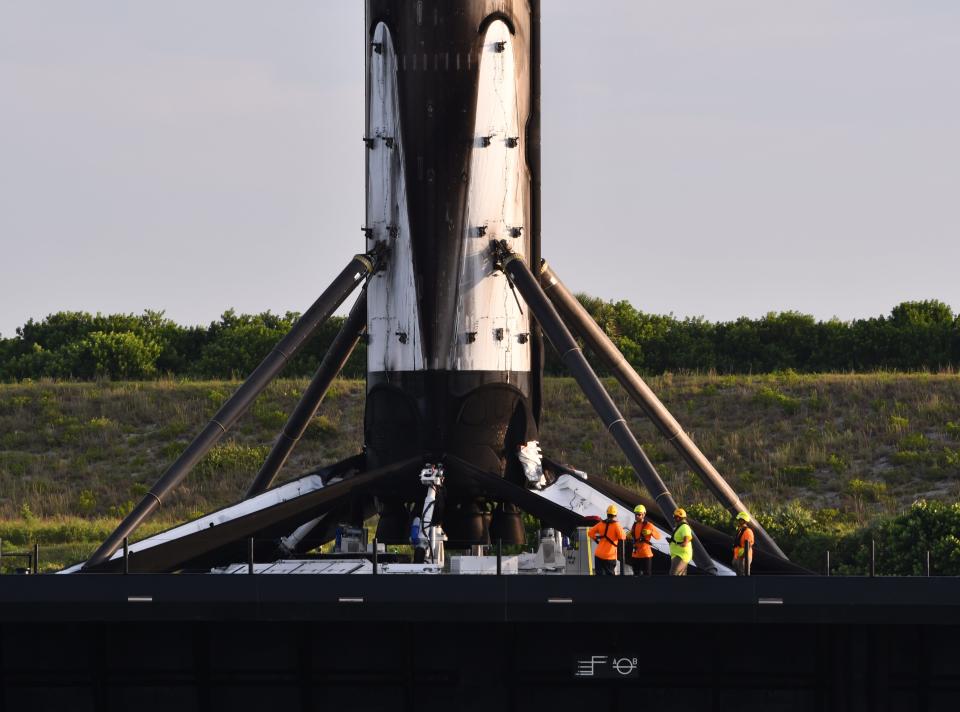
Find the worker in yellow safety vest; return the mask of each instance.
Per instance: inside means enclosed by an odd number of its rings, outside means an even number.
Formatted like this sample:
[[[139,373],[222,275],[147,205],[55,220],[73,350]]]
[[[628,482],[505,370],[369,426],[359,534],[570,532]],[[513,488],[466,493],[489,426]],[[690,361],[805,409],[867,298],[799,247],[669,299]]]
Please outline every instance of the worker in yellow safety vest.
[[[674,513],[675,528],[670,538],[670,549],[671,559],[670,576],[685,576],[687,572],[687,567],[693,556],[693,531],[686,521],[687,515],[683,508],[677,508]]]
[[[754,534],[750,525],[750,516],[745,512],[739,512],[736,518],[737,528],[734,538],[733,555],[733,568],[738,576],[744,576],[749,575],[753,557]]]
[[[660,539],[660,535],[656,528],[646,517],[646,508],[642,503],[634,507],[635,521],[630,530],[633,541],[633,551],[630,562],[635,576],[644,575],[648,576],[652,575],[653,551],[651,545],[652,539]]]
[[[606,510],[607,518],[588,529],[588,536],[596,542],[595,559],[595,571],[598,576],[616,574],[616,566],[620,543],[626,540],[625,531],[617,521],[618,508],[612,503]]]

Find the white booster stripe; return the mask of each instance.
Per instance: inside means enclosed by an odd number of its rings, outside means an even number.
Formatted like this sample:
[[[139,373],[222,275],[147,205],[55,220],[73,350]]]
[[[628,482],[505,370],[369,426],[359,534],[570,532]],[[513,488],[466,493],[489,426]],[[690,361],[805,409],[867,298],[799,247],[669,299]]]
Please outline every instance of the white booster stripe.
[[[463,254],[458,292],[457,316],[458,324],[457,342],[452,348],[453,370],[502,371],[529,371],[531,367],[528,309],[521,310],[504,274],[493,270],[490,244],[492,240],[506,240],[515,252],[526,256],[529,219],[528,201],[529,180],[525,160],[524,136],[519,111],[517,70],[511,33],[503,21],[495,21],[487,29],[480,62],[475,130],[470,166]]]
[[[388,243],[390,255],[386,269],[371,277],[367,290],[368,371],[410,371],[424,368],[417,295],[415,284],[404,166],[405,158],[401,137],[400,114],[397,86],[397,62],[391,35],[385,24],[381,23],[376,27],[369,63],[369,115],[367,119],[367,137],[374,141],[367,151],[367,228],[372,231],[368,239],[368,248],[381,241]]]

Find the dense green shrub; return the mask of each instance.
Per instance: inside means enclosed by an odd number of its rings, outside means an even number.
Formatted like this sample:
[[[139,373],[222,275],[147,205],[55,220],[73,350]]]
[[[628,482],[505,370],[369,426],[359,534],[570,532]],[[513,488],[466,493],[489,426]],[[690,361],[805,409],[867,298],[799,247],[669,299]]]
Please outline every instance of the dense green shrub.
[[[70,344],[61,350],[65,358],[58,375],[88,379],[109,377],[115,379],[134,380],[152,377],[156,372],[156,362],[161,352],[161,346],[147,337],[142,337],[132,332],[98,332],[92,333],[76,342]]]
[[[960,503],[925,502],[921,501],[913,504],[907,513],[892,518],[880,520],[870,527],[856,531],[838,543],[838,571],[842,573],[864,573],[869,571],[870,541],[876,542],[876,570],[879,575],[920,575],[926,572],[926,552],[930,552],[931,572],[936,575],[960,575]]]
[[[918,501],[901,515],[881,518],[869,526],[858,528],[848,516],[834,509],[813,510],[795,502],[755,513],[761,523],[792,561],[816,573],[824,572],[828,550],[831,557],[832,571],[839,574],[862,575],[869,573],[871,540],[876,544],[876,571],[878,575],[921,575],[925,573],[926,555],[930,551],[931,568],[933,575],[960,575],[960,503],[950,503]],[[697,504],[688,507],[690,515],[696,520],[725,532],[733,532],[735,527],[732,515],[718,504],[705,505]]]

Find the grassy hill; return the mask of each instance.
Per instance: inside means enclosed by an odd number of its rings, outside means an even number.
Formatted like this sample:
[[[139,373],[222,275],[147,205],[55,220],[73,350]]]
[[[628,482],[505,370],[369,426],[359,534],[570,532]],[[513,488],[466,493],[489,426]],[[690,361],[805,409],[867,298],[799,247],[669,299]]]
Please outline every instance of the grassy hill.
[[[795,501],[812,510],[827,510],[846,521],[864,525],[874,517],[902,512],[917,498],[954,502],[960,499],[960,376],[949,374],[787,375],[758,376],[668,375],[651,379],[651,385],[750,507],[763,511]],[[132,506],[234,389],[236,382],[160,381],[146,382],[59,383],[51,381],[0,386],[0,537],[17,545],[38,538],[66,547],[50,555],[79,558]],[[307,381],[285,380],[273,384],[230,435],[200,465],[165,505],[147,532],[236,500],[244,491]],[[631,471],[571,379],[547,379],[542,440],[545,452],[590,473],[633,483]],[[287,477],[357,452],[362,439],[363,382],[337,381],[281,477]],[[710,501],[710,495],[613,381],[610,390],[678,500],[686,505]]]

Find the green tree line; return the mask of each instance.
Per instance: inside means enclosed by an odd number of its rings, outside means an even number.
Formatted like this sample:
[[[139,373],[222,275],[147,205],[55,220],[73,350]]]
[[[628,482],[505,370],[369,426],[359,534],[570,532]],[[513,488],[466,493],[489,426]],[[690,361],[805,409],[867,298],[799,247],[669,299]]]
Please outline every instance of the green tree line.
[[[905,302],[893,308],[889,315],[846,321],[822,321],[798,312],[772,312],[758,319],[742,317],[733,321],[712,322],[698,317],[689,318],[644,313],[626,301],[608,302],[585,294],[577,297],[637,370],[648,373],[713,370],[722,373],[764,373],[790,369],[806,373],[887,370],[937,370],[960,367],[960,319],[947,304],[936,300]],[[58,312],[38,321],[30,320],[11,338],[0,338],[0,380],[10,381],[48,377],[62,379],[146,379],[167,376],[222,379],[247,376],[300,316],[296,313],[247,315],[230,310],[208,326],[182,326],[156,311],[133,314],[94,315],[84,312]],[[327,322],[286,370],[288,376],[306,376],[314,371],[344,319],[336,316]],[[349,361],[343,374],[353,378],[364,374],[365,346],[361,343]],[[565,372],[554,351],[546,349],[546,374],[561,375]]]
[[[226,379],[247,376],[291,328],[300,314],[291,312],[281,315],[266,312],[256,315],[240,314],[228,309],[219,319],[206,326],[182,326],[164,316],[163,312],[147,311],[140,315],[127,314],[95,315],[84,312],[57,312],[39,321],[31,320],[18,329],[15,338],[0,339],[0,380],[9,381],[37,378],[139,380],[166,376]],[[314,371],[343,322],[343,317],[334,317],[324,324],[287,368],[286,376],[308,375]],[[344,370],[345,376],[358,377],[364,373],[365,349],[361,343]]]

